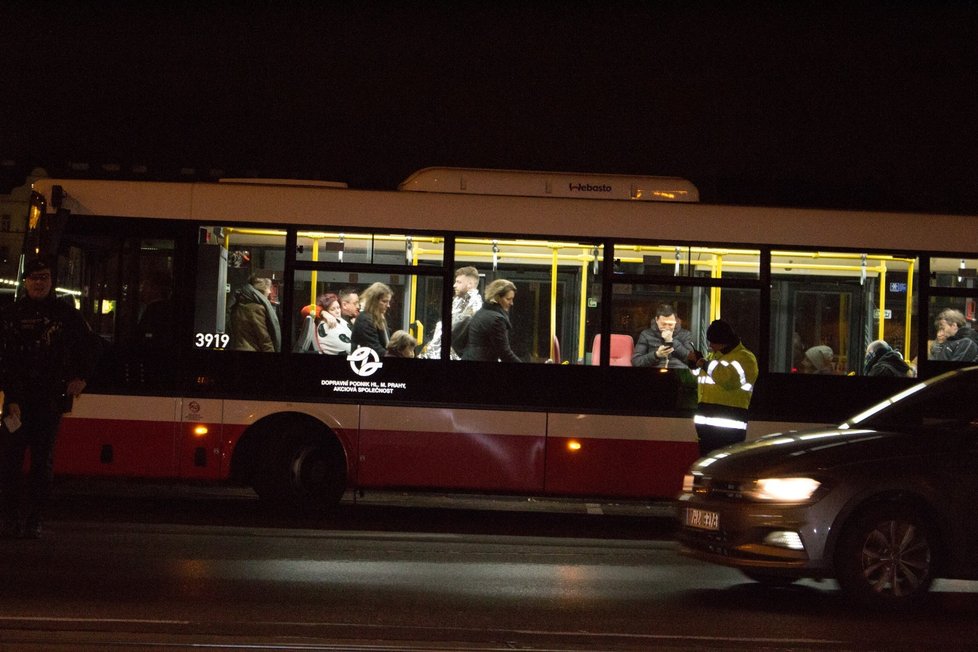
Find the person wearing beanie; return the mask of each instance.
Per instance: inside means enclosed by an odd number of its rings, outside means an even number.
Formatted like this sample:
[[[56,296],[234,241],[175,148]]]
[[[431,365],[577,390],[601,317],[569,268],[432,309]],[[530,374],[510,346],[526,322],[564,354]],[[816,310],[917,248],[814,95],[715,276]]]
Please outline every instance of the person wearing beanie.
[[[24,275],[26,294],[7,306],[0,315],[0,358],[3,364],[1,377],[4,394],[2,444],[0,451],[0,473],[2,477],[2,500],[0,504],[0,535],[7,537],[39,538],[42,514],[51,492],[55,443],[63,412],[71,411],[71,402],[85,390],[87,378],[95,365],[99,341],[74,305],[58,299],[53,291],[56,268],[56,261],[46,258],[36,258],[25,264]],[[24,456],[30,450],[30,466],[26,480],[23,473]]]
[[[835,368],[834,353],[831,347],[824,345],[817,345],[806,350],[802,362],[801,369],[803,373],[816,374],[836,374]]]
[[[722,320],[714,320],[708,328],[706,335],[711,350],[706,357],[694,350],[689,354],[688,362],[698,380],[698,406],[694,421],[699,441],[699,452],[702,457],[716,449],[746,440],[748,409],[753,389],[758,376],[758,365],[755,355],[745,347],[729,323]]]

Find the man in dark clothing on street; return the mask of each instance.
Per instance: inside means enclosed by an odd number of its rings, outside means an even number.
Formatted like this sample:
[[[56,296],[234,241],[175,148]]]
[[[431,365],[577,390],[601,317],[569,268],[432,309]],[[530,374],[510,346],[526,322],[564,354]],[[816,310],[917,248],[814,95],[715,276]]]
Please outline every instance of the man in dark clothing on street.
[[[39,538],[41,531],[42,513],[51,491],[55,442],[63,412],[70,410],[70,402],[84,391],[88,375],[94,366],[98,344],[95,337],[77,309],[54,296],[55,261],[38,257],[26,263],[24,274],[26,294],[0,313],[0,359],[3,365],[0,380],[4,392],[3,423],[0,434],[0,479],[2,490],[0,534],[6,537]],[[30,449],[30,467],[26,482],[22,472],[25,452]]]

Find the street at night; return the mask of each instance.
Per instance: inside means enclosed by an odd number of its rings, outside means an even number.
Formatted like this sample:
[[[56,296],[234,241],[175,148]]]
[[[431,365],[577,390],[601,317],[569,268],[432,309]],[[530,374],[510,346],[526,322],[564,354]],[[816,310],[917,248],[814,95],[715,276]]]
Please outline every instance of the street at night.
[[[0,589],[0,643],[13,649],[349,649],[468,649],[611,650],[678,649],[861,650],[966,649],[978,608],[974,582],[938,582],[929,605],[911,616],[866,615],[850,608],[833,581],[805,581],[786,589],[767,589],[730,570],[680,557],[661,506],[631,506],[620,516],[600,515],[597,503],[555,514],[529,509],[454,509],[446,505],[411,507],[391,504],[342,505],[335,518],[342,530],[325,521],[314,527],[282,527],[280,518],[262,514],[244,492],[201,487],[121,488],[61,487],[56,517],[39,541],[2,540],[3,585]],[[415,523],[402,532],[376,525],[384,519]],[[164,504],[170,504],[172,523],[165,522]]]

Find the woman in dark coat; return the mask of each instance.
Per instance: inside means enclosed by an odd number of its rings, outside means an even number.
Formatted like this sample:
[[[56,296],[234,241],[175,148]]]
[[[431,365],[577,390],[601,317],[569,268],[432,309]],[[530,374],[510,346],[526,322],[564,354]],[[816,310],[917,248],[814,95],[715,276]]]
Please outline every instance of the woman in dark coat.
[[[362,347],[373,348],[382,358],[386,353],[389,340],[389,333],[385,314],[390,304],[393,293],[390,287],[380,282],[375,282],[362,293],[363,308],[355,320],[353,325],[351,338],[352,342],[351,346],[352,352]]]
[[[504,279],[497,279],[489,284],[485,291],[485,303],[468,322],[468,331],[464,350],[461,356],[461,360],[521,362],[520,358],[510,348],[510,335],[512,327],[509,317],[509,311],[514,302],[516,288],[512,282]]]

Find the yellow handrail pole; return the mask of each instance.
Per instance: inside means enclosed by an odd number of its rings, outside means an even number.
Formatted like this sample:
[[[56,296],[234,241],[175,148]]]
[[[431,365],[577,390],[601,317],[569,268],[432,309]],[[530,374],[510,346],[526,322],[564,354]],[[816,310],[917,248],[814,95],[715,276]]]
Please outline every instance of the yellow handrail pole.
[[[317,294],[318,270],[311,270],[311,284],[310,289],[311,297],[309,305],[314,305],[316,302]],[[314,237],[312,240],[313,245],[312,252],[312,261],[318,263],[319,239]]]
[[[585,354],[585,338],[586,316],[589,282],[588,274],[591,263],[591,254],[586,249],[582,249],[582,270],[581,277],[579,319],[578,353],[576,359],[578,363],[583,363]]]
[[[721,318],[720,304],[721,300],[721,287],[712,287],[710,292],[711,296],[711,304],[710,309],[711,317],[711,321]],[[718,279],[722,277],[722,271],[723,259],[722,255],[714,255],[714,264],[712,265],[711,276]]]
[[[559,248],[555,247],[552,250],[551,276],[550,299],[550,328],[549,359],[555,361],[555,344],[557,332],[557,321],[556,317],[557,305],[558,263]]]
[[[911,336],[913,296],[914,289],[913,284],[915,261],[910,259],[907,274],[907,287],[905,313],[904,359],[910,361],[910,347],[912,340]],[[917,309],[925,309],[923,306]]]
[[[415,324],[420,325],[416,318],[417,308],[416,304],[417,298],[417,282],[418,278],[417,274],[412,274],[410,286],[411,298],[409,306],[409,330],[411,325]],[[416,267],[418,264],[418,252],[416,248],[412,246],[412,256],[411,265]],[[419,343],[422,343],[420,330],[415,336]],[[449,329],[451,328],[449,319]]]
[[[885,320],[886,288],[886,283],[887,269],[884,261],[880,266],[879,277],[879,302],[878,339],[883,340],[885,333]]]

